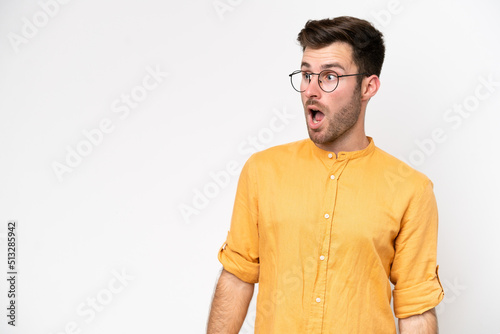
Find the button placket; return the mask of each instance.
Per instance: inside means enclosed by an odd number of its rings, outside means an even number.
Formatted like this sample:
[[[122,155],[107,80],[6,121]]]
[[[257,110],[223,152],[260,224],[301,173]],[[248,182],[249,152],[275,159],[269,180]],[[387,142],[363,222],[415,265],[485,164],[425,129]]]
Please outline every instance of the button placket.
[[[322,232],[322,243],[320,244],[318,258],[318,279],[313,289],[311,314],[318,319],[319,323],[323,323],[326,293],[327,280],[328,260],[331,255],[330,250],[336,199],[338,188],[338,180],[347,162],[344,158],[343,160],[334,159],[330,168],[325,178],[326,186],[326,192],[323,206],[322,221],[320,225]],[[331,159],[335,156],[331,153],[327,156]]]

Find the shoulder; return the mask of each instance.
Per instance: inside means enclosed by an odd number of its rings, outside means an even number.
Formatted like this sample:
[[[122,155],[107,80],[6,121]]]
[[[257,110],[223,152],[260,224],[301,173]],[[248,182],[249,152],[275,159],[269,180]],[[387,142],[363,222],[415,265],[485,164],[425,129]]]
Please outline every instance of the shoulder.
[[[303,139],[297,141],[275,146],[253,154],[249,160],[258,163],[275,161],[285,159],[290,159],[302,154],[310,149],[309,139]]]
[[[307,139],[296,141],[272,147],[252,154],[245,164],[244,170],[255,175],[276,175],[282,173],[291,166],[296,165],[298,160],[308,156],[307,152],[311,150],[310,144],[309,144]]]
[[[375,165],[378,167],[379,171],[391,187],[407,187],[418,192],[429,185],[432,187],[432,181],[423,173],[417,170],[402,160],[397,158],[376,146],[372,157],[375,159]]]

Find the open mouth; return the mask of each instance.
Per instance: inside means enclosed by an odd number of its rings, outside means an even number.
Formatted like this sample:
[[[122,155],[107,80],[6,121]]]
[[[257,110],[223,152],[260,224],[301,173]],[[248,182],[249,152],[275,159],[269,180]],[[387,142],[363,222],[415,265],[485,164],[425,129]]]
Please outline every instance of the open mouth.
[[[316,109],[310,109],[311,114],[313,123],[316,124],[322,121],[324,117],[324,114],[320,111]]]
[[[308,129],[314,131],[320,131],[325,121],[326,115],[324,112],[328,109],[317,101],[309,100],[305,103],[307,115],[306,114]]]

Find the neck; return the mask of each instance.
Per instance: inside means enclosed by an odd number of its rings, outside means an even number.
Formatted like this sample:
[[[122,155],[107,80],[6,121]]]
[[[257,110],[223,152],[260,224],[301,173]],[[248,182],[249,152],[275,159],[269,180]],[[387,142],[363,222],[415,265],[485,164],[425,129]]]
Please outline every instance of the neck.
[[[363,105],[359,116],[357,121],[354,126],[349,129],[331,142],[322,143],[322,144],[315,143],[316,146],[327,151],[334,152],[337,156],[339,152],[348,152],[361,150],[365,148],[369,145],[369,141],[367,137],[366,137],[364,124],[366,105]]]

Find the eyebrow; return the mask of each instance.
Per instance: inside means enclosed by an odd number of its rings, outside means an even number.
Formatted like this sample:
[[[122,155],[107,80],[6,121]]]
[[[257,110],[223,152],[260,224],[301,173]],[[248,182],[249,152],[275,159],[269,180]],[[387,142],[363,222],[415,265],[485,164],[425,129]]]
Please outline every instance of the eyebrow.
[[[329,63],[321,65],[321,69],[323,70],[326,69],[335,68],[333,67],[339,68],[345,71],[344,67],[340,64],[336,62],[332,63]],[[310,68],[311,66],[310,64],[306,62],[302,62],[301,67],[306,67]]]

